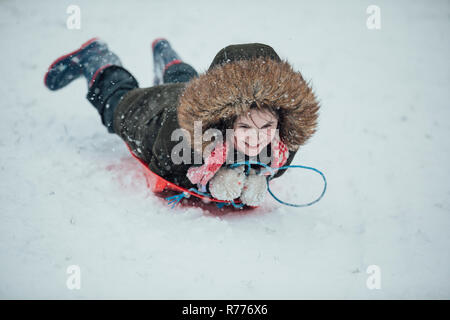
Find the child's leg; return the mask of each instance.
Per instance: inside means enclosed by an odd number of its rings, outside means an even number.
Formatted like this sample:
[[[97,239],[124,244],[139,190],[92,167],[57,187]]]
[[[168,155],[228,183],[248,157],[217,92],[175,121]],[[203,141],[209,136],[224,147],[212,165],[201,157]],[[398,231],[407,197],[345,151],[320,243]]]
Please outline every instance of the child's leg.
[[[154,86],[163,83],[174,83],[187,82],[198,75],[194,68],[181,60],[180,56],[175,52],[168,41],[163,38],[158,38],[153,41],[152,46],[154,61],[154,72],[155,70]]]
[[[107,128],[109,133],[114,133],[113,122],[113,118],[114,112],[119,102],[128,91],[138,88],[138,84],[134,76],[121,66],[113,65],[100,70],[98,74],[96,75],[92,84],[89,88],[87,95],[87,99],[91,102],[98,111],[101,117],[103,123]]]
[[[103,123],[107,128],[109,133],[114,133],[113,126],[113,113],[118,103],[125,93],[133,89],[138,88],[138,84],[134,77],[125,69],[121,65],[120,59],[114,53],[110,51],[105,43],[96,38],[94,38],[83,44],[80,48],[57,59],[50,66],[45,76],[44,81],[45,85],[51,90],[58,90],[65,86],[78,77],[83,76],[86,78],[88,85],[88,91],[87,98],[99,112]]]

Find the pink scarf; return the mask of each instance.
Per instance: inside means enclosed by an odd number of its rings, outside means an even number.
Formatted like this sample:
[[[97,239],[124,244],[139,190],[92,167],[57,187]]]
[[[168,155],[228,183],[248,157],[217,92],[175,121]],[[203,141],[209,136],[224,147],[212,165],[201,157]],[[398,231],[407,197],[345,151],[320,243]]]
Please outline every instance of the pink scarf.
[[[190,167],[186,175],[193,184],[199,184],[205,186],[220,168],[226,160],[229,148],[228,143],[226,142],[216,146],[214,149],[206,159],[204,164],[198,167],[194,166]],[[275,136],[271,143],[271,168],[275,169],[283,166],[286,162],[289,156],[289,151],[287,147],[283,142],[279,140],[278,136]],[[264,175],[270,175],[271,171],[267,171]]]

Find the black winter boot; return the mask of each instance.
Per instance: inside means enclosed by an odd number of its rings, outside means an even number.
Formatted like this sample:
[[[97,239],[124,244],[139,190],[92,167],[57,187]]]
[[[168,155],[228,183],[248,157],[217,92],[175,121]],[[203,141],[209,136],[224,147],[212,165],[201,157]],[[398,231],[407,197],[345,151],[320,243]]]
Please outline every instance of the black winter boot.
[[[193,77],[198,75],[196,71],[188,64],[184,63],[180,57],[172,48],[169,42],[164,38],[157,38],[152,42],[152,47],[154,62],[154,85],[159,85],[165,83],[187,82]]]
[[[78,49],[62,56],[54,61],[50,66],[44,78],[44,84],[51,90],[57,90],[64,87],[74,80],[83,75],[85,76],[88,82],[88,87],[91,87],[97,74],[103,69],[111,65],[121,66],[121,61],[117,56],[109,50],[106,44],[96,37],[86,42]]]

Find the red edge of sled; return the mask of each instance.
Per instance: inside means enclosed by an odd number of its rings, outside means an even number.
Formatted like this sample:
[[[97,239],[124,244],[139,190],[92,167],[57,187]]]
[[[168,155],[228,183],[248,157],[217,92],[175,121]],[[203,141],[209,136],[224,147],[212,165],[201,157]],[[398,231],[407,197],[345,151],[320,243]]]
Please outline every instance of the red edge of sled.
[[[147,184],[151,191],[155,193],[164,191],[165,189],[178,191],[187,193],[198,198],[202,199],[206,199],[213,202],[230,203],[230,201],[216,199],[207,197],[188,190],[188,189],[179,186],[163,178],[152,171],[150,169],[146,163],[141,159],[135,155],[129,146],[125,143],[132,156],[142,164],[147,174]],[[237,200],[233,202],[240,205],[240,200]]]

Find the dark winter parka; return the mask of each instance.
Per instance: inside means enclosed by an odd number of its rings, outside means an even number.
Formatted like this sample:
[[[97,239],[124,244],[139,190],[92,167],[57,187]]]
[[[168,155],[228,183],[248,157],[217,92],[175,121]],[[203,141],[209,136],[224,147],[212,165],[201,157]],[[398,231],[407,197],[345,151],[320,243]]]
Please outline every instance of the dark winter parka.
[[[319,104],[311,88],[304,80],[300,72],[295,72],[287,61],[282,61],[271,47],[263,44],[253,43],[254,44],[230,45],[219,51],[208,70],[187,83],[172,83],[146,88],[135,89],[128,92],[119,103],[114,114],[114,130],[128,145],[134,154],[149,165],[150,170],[169,181],[186,188],[195,187],[186,176],[187,170],[193,164],[173,164],[171,157],[172,148],[181,142],[179,140],[171,141],[172,132],[176,129],[183,128],[193,136],[194,121],[202,121],[202,130],[223,126],[224,120],[232,119],[248,111],[253,102],[263,103],[277,110],[279,117],[279,133],[281,141],[288,146],[290,154],[285,166],[291,163],[299,147],[305,143],[316,131]],[[279,170],[274,178],[281,176],[287,170]],[[194,146],[192,142],[191,159],[194,159]],[[201,153],[210,141],[203,143]]]

